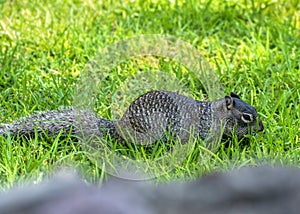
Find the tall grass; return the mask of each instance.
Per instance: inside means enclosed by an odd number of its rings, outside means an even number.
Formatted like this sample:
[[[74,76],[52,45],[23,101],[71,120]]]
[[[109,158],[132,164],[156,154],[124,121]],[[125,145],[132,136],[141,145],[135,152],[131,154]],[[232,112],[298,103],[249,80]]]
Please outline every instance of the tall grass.
[[[279,1],[157,1],[74,1],[68,0],[58,1],[33,1],[5,1],[0,3],[0,118],[2,123],[8,123],[38,111],[46,111],[72,105],[76,84],[85,65],[105,47],[126,38],[143,34],[167,34],[188,42],[200,51],[213,69],[217,72],[226,93],[233,91],[240,95],[242,99],[256,107],[264,123],[266,130],[254,137],[249,136],[249,144],[245,145],[235,138],[207,158],[203,156],[202,146],[196,146],[183,162],[170,171],[166,171],[159,179],[163,181],[192,178],[216,171],[225,171],[233,167],[241,167],[245,165],[258,165],[264,163],[298,165],[300,157],[299,137],[300,117],[300,74],[299,65],[300,29],[299,14],[300,6],[297,0]],[[69,166],[75,168],[89,181],[99,183],[107,176],[102,166],[90,160],[85,151],[69,137],[37,136],[31,139],[16,139],[0,137],[0,185],[4,188],[9,188],[21,180],[33,179],[37,182],[57,168]],[[201,99],[206,95],[200,80],[178,69],[178,63],[163,59],[157,59],[153,61],[131,61],[125,62],[114,69],[109,78],[101,83],[96,111],[101,117],[113,119],[112,102],[119,87],[138,70],[166,70],[184,80],[183,84],[191,91],[194,98]]]

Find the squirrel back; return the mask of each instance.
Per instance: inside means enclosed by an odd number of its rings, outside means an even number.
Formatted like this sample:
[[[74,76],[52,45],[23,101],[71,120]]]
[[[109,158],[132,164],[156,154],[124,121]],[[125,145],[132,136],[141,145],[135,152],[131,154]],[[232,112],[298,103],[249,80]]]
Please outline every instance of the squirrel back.
[[[211,126],[211,112],[210,103],[203,102],[201,103],[193,99],[174,92],[162,91],[151,91],[137,98],[128,108],[121,119],[116,122],[116,128],[119,135],[124,139],[131,141],[133,140],[141,144],[150,144],[159,140],[163,140],[169,136],[176,138],[184,143],[188,141],[190,136],[191,131],[197,133],[202,139],[206,138]]]
[[[138,97],[128,108],[121,119],[116,121],[112,121],[101,118],[89,110],[84,110],[68,109],[51,111],[39,113],[22,119],[12,124],[5,124],[0,127],[0,135],[31,135],[37,132],[44,132],[50,135],[56,135],[62,132],[71,133],[76,136],[96,136],[102,138],[105,132],[121,141],[134,142],[140,144],[149,144],[154,143],[159,140],[165,141],[169,135],[185,144],[190,138],[192,132],[192,137],[199,138],[211,141],[217,137],[235,134],[240,138],[249,133],[249,131],[255,132],[262,131],[264,127],[254,107],[241,100],[238,96],[233,93],[231,95],[212,102],[202,102],[173,92],[158,90],[156,91],[151,91]]]

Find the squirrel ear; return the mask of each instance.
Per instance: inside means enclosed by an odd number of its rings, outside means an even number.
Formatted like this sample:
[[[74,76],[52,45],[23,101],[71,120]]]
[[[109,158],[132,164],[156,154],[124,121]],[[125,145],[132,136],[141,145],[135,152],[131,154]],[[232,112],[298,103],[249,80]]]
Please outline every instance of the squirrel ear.
[[[227,109],[228,110],[232,109],[233,105],[233,100],[231,96],[225,96],[225,100]]]
[[[240,97],[236,94],[232,92],[231,91],[230,96],[235,98],[240,99]]]

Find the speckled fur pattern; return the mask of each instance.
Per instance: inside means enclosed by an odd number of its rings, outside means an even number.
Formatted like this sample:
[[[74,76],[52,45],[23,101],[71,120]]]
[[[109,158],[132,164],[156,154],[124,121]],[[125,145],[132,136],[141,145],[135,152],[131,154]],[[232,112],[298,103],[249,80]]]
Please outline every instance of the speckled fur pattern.
[[[200,102],[174,92],[160,91],[152,91],[141,96],[132,103],[127,110],[122,118],[117,123],[117,127],[121,127],[121,129],[117,129],[119,135],[124,139],[130,141],[132,138],[136,141],[142,144],[150,144],[159,140],[165,139],[169,136],[180,140],[184,143],[188,141],[191,132],[195,132],[195,137],[199,136],[204,139],[206,137],[211,125],[211,112],[210,103]]]

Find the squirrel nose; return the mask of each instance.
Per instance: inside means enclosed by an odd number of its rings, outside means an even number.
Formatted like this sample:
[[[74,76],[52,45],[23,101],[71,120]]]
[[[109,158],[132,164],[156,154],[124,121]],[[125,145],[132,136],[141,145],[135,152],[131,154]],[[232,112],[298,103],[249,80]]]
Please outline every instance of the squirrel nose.
[[[262,121],[259,121],[259,127],[258,131],[263,131],[264,129],[264,127]]]

